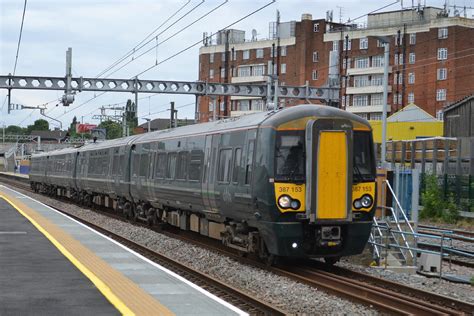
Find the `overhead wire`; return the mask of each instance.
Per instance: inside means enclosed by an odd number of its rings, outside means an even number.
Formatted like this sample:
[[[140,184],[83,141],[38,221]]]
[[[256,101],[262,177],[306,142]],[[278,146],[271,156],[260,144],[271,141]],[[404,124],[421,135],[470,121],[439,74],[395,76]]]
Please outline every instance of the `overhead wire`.
[[[24,23],[25,16],[27,3],[27,0],[25,0],[24,3],[22,17],[21,23],[20,30],[17,47],[14,65],[13,70],[13,76],[15,75],[16,71],[19,53],[22,36],[23,27]],[[8,96],[6,96],[1,108],[0,111],[1,113],[3,110],[5,105],[8,98]]]
[[[96,78],[101,76],[132,55],[154,40],[154,38],[162,34],[195,10],[206,1],[203,0],[183,15],[181,16],[164,30],[155,36],[149,41],[145,43],[144,42],[164,25],[168,22],[174,17],[189,4],[191,0],[189,0],[183,5],[150,33],[134,47],[123,56],[116,61],[110,65],[96,76]]]
[[[139,76],[160,65],[178,56],[199,44],[203,40],[199,40],[174,54],[168,57],[160,62],[156,63],[150,67],[130,78],[131,79]],[[273,0],[272,1],[249,13],[223,28],[220,31],[227,29],[230,27],[255,14],[266,8],[277,1]],[[102,93],[84,102],[78,106],[70,110],[69,113],[76,110],[91,101],[108,92],[102,92]],[[214,32],[206,38],[210,38],[219,32]],[[55,118],[63,117],[64,113]],[[224,2],[226,3],[229,1],[227,0]]]

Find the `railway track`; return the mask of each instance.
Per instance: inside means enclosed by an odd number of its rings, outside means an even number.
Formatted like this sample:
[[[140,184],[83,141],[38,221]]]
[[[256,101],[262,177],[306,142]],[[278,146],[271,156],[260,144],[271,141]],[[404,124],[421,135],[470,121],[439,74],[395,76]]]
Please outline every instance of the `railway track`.
[[[256,261],[244,258],[232,250],[224,247],[217,243],[210,243],[202,238],[196,238],[196,234],[189,234],[166,232],[166,234],[221,253],[232,257],[238,260],[295,280],[356,302],[371,306],[388,313],[406,315],[410,314],[425,315],[470,315],[474,309],[474,305],[447,297],[417,289],[383,279],[339,267],[334,267],[329,270],[325,267],[316,263],[307,261],[300,263],[284,263],[275,267],[268,267]],[[182,272],[179,267],[173,267],[172,260],[134,242],[98,227],[91,223],[86,224],[92,226],[97,230],[101,231],[149,258],[165,266],[171,265],[170,269],[180,274],[228,301],[252,314],[277,314],[285,313],[278,309],[273,313],[267,308],[274,308],[268,305],[260,306],[255,302],[246,303],[244,298],[240,298],[244,293],[237,289],[231,287],[227,292],[221,293],[218,285],[222,283],[216,280],[210,281],[210,285],[204,280],[200,281],[200,272],[186,266]],[[26,184],[11,180],[10,184],[29,190]],[[114,218],[126,221],[123,217],[113,214]],[[111,212],[99,210],[106,215],[111,216]],[[75,218],[80,221],[85,221]]]
[[[460,235],[456,237],[463,237],[474,238],[474,232],[470,231],[455,229],[446,229],[447,231],[451,231],[456,235]],[[440,230],[444,230],[438,227],[425,225],[420,225],[418,226],[421,230],[422,229],[430,230],[430,233],[433,234],[433,229]],[[441,236],[441,234],[438,235]],[[464,239],[459,239],[462,240]]]

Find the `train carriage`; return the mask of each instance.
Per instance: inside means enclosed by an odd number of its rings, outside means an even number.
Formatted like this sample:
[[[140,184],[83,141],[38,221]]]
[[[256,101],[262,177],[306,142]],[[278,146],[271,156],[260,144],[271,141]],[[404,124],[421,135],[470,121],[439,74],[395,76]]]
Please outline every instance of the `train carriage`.
[[[85,146],[77,153],[77,187],[83,193],[89,194],[91,199],[98,196],[113,200],[116,209],[130,217],[152,223],[163,222],[221,240],[224,244],[244,252],[252,252],[270,260],[277,256],[292,257],[325,257],[330,263],[342,256],[360,253],[368,240],[375,207],[375,162],[371,130],[367,121],[353,114],[326,106],[302,105],[296,107],[152,133]],[[95,202],[103,205],[103,198]]]

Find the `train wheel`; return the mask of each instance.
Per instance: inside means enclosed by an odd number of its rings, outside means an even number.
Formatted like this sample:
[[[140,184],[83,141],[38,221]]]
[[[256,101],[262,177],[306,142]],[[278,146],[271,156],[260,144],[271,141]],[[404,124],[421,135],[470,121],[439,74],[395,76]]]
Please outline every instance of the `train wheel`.
[[[332,266],[340,260],[340,257],[325,257],[324,260],[325,264],[329,266]]]

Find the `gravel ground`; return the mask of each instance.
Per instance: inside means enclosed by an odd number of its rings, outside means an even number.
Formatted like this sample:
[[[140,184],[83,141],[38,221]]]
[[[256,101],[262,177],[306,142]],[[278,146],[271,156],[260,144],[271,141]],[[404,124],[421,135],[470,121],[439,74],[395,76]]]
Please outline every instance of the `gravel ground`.
[[[429,291],[474,304],[474,286],[466,284],[459,284],[435,278],[431,278],[416,274],[401,273],[392,271],[389,269],[377,269],[365,266],[354,264],[350,258],[346,258],[337,263],[337,265],[357,271],[366,273],[386,279],[424,290]],[[463,275],[474,277],[474,269],[452,264],[451,268],[450,270],[449,263],[443,263],[443,273]]]
[[[468,242],[460,240],[452,239],[449,241],[445,240],[443,243],[444,246],[449,247],[453,247],[461,250],[470,252],[474,252],[474,242]],[[419,242],[435,244],[436,245],[440,245],[440,239],[439,239],[420,237],[418,240]],[[467,260],[469,259],[464,259]]]
[[[68,204],[40,195],[16,189],[31,197],[62,209],[114,232],[119,233],[132,240],[177,260],[233,286],[252,293],[261,300],[275,305],[293,315],[319,315],[323,314],[340,315],[377,315],[377,311],[371,308],[351,302],[333,295],[328,294],[321,290],[298,283],[294,281],[257,268],[246,265],[208,250],[163,235],[142,227],[138,227],[107,217],[77,206]]]

